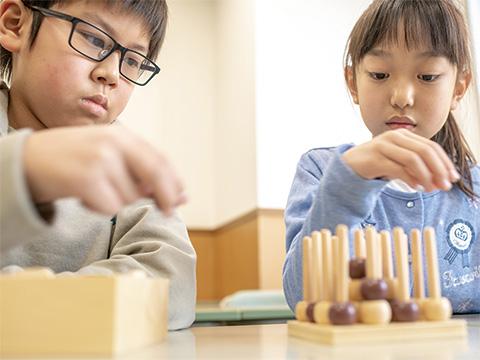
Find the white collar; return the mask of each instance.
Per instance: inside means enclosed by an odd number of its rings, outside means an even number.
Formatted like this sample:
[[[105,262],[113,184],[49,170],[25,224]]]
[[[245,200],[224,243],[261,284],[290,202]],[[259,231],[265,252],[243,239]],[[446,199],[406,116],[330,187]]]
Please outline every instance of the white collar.
[[[406,183],[399,179],[394,179],[387,183],[387,187],[398,191],[410,193],[415,193],[418,191],[411,187]]]

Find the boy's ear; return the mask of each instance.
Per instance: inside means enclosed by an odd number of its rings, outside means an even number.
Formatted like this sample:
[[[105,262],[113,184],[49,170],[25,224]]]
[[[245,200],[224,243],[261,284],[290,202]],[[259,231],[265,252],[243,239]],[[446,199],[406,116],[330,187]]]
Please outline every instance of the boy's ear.
[[[344,74],[350,93],[355,104],[359,104],[358,98],[358,94],[355,80],[353,70],[351,66],[347,66],[345,69],[345,74]]]
[[[451,104],[451,110],[455,110],[457,108],[460,101],[462,99],[466,92],[469,86],[472,79],[472,75],[471,71],[462,71],[458,76],[458,78],[455,85],[454,92]]]
[[[21,0],[3,0],[0,4],[0,45],[5,49],[13,53],[15,53],[19,51],[21,47],[23,39],[27,33],[25,26],[27,18],[27,12]]]

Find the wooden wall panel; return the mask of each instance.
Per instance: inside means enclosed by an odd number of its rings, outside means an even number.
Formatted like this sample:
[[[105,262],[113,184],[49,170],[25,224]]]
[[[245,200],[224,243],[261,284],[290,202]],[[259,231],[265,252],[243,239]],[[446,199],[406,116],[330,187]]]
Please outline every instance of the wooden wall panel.
[[[216,265],[217,295],[219,299],[236,291],[244,289],[257,289],[259,285],[258,268],[259,268],[258,257],[257,216],[248,216],[235,224],[224,229],[220,229],[216,235]]]
[[[285,232],[282,210],[270,210],[262,209],[253,211],[224,226],[212,231],[198,230],[189,230],[190,237],[197,253],[197,301],[218,300],[238,290],[257,289],[282,289],[282,268],[285,255]]]
[[[258,263],[260,264],[259,281],[259,289],[282,289],[282,270],[286,252],[285,247],[285,227],[283,215],[283,210],[268,210],[260,209],[258,212],[258,236],[259,256]]]
[[[215,234],[211,231],[199,231],[191,230],[189,232],[190,238],[197,254],[197,266],[196,270],[197,282],[197,300],[205,301],[210,300],[216,300],[218,299],[215,286],[216,282],[215,275]]]

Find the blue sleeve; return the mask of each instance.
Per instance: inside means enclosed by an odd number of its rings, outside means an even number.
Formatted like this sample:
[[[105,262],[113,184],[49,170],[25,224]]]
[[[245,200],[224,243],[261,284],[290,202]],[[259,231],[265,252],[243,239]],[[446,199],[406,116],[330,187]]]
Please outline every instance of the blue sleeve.
[[[337,224],[345,224],[351,229],[358,228],[363,221],[370,215],[386,182],[382,180],[366,180],[357,175],[341,158],[342,154],[353,145],[344,145],[339,147],[331,154],[326,150],[314,150],[303,155],[299,162],[288,200],[285,212],[287,254],[283,270],[283,283],[285,295],[289,306],[293,309],[296,303],[302,299],[302,239],[313,231],[326,228],[333,232]],[[323,152],[330,155],[328,159],[324,156],[322,157],[318,151]]]

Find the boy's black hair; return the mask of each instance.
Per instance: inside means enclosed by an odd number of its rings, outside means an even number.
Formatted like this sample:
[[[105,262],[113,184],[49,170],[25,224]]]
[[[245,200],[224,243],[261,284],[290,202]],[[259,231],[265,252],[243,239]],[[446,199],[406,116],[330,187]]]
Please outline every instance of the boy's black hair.
[[[150,39],[147,57],[152,60],[155,60],[163,43],[165,35],[168,16],[168,8],[165,0],[103,0],[107,7],[112,7],[137,16],[143,20],[149,35]],[[12,65],[12,54],[7,50],[0,46],[0,75],[5,81],[9,81],[11,77]],[[55,5],[65,3],[72,0],[22,0],[24,4],[46,8],[50,8]],[[30,36],[30,46],[32,46],[35,40],[41,25],[43,18],[41,14],[37,12],[32,13],[33,18]]]

